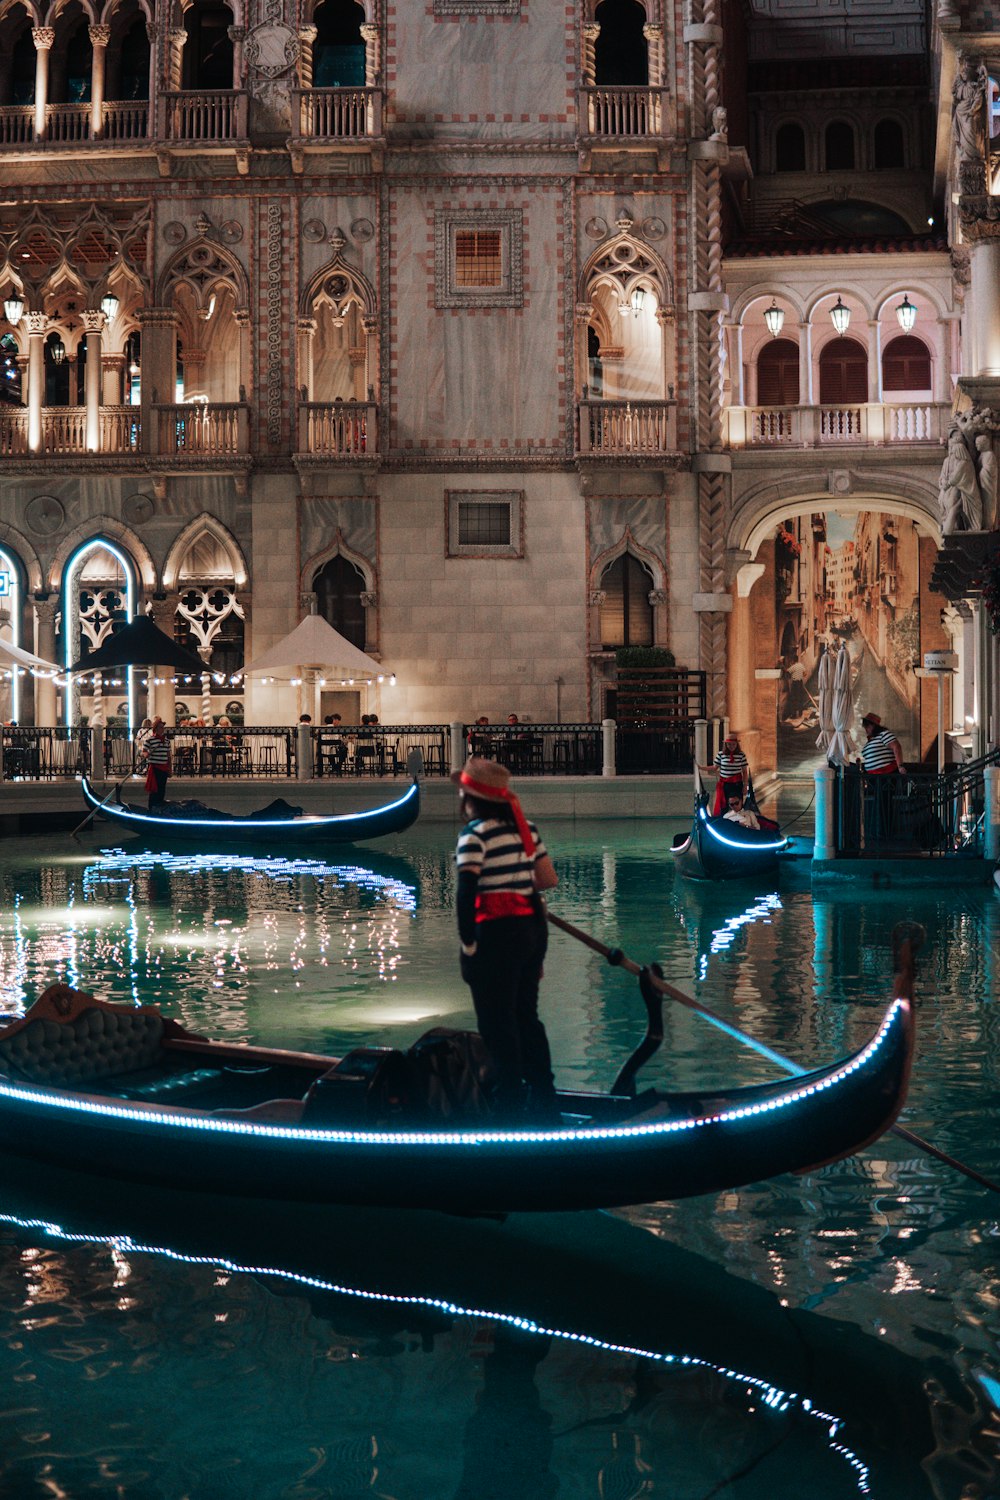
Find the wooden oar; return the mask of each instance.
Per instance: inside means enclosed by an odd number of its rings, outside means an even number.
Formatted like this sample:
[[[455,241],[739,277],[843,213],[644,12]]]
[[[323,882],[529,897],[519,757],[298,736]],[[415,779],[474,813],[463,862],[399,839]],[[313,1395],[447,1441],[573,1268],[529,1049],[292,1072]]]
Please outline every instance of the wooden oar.
[[[608,947],[593,936],[547,910],[547,918],[550,923],[605,957],[608,963],[636,975],[649,974],[649,983],[660,993],[695,1012],[720,1029],[793,1075],[799,1075],[808,1071],[735,1026],[716,1013],[662,978],[654,971],[646,970],[625,955],[621,949]],[[890,1127],[892,1133],[993,1192],[1000,1193],[1000,1185],[935,1146],[907,1128],[897,1124]],[[897,993],[912,999],[913,971],[913,951],[919,944],[915,936],[920,929],[903,925],[893,934],[897,969]]]
[[[76,840],[79,833],[94,817],[99,810],[104,807],[111,797],[118,793],[126,778],[122,777],[100,803],[91,809],[83,820],[71,833],[71,837]]]

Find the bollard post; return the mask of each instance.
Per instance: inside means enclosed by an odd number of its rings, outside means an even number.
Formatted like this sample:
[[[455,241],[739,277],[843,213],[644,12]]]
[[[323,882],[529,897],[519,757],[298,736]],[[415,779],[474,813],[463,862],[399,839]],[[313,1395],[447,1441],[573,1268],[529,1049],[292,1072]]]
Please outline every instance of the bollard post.
[[[699,718],[694,721],[694,785],[696,797],[702,791],[699,767],[708,765],[709,761],[708,748],[708,721],[703,718]]]
[[[1000,859],[1000,767],[991,765],[985,768],[984,777],[984,858],[993,861]]]
[[[313,779],[314,770],[313,765],[313,751],[312,730],[310,725],[301,724],[297,725],[297,780],[306,781]]]
[[[91,760],[90,771],[90,779],[92,783],[103,782],[106,778],[104,750],[105,729],[103,725],[92,726],[90,737]]]
[[[815,806],[815,828],[813,860],[830,860],[836,857],[834,825],[834,784],[837,774],[829,765],[815,769],[814,776],[816,785]]]
[[[450,726],[450,768],[452,773],[459,772],[463,769],[466,758],[465,724],[461,722],[452,722]]]
[[[602,777],[616,777],[616,722],[612,719],[603,719],[602,724]]]

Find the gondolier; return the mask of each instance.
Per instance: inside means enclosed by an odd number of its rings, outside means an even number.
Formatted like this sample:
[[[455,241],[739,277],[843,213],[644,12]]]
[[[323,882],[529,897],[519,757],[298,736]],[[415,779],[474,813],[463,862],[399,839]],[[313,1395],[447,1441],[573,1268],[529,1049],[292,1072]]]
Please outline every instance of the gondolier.
[[[165,804],[167,783],[171,770],[169,745],[166,738],[165,724],[161,716],[156,716],[153,720],[150,734],[143,749],[148,768],[146,786],[148,793],[148,809],[152,810]]]
[[[864,715],[861,722],[867,741],[861,748],[860,763],[867,777],[878,778],[870,784],[870,794],[865,803],[865,830],[866,842],[879,843],[887,837],[891,827],[893,778],[906,771],[900,742],[894,733],[883,725],[879,715],[870,711]]]
[[[459,787],[460,809],[468,821],[460,833],[456,854],[458,873],[457,914],[461,947],[460,973],[472,992],[479,1030],[495,1070],[492,1104],[497,1117],[514,1121],[528,1109],[535,1120],[558,1115],[548,1039],[538,1013],[538,990],[547,943],[547,924],[539,892],[555,886],[559,880],[535,825],[526,821],[517,796],[510,790],[510,770],[496,762],[473,756],[452,778]]]
[[[716,754],[715,761],[718,777],[713,808],[713,817],[724,814],[731,796],[739,796],[742,804],[747,798],[749,790],[749,763],[736,734],[732,733],[726,737],[723,747]]]

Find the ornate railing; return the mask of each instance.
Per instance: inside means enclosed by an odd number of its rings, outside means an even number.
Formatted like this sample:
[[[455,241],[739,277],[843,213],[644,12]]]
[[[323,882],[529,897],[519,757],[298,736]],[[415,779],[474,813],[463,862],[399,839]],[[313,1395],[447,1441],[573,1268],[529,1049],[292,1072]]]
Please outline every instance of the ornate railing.
[[[98,144],[144,140],[148,135],[149,107],[145,100],[103,103],[101,131],[94,136],[92,125],[92,106],[88,104],[50,104],[46,106],[44,133],[40,139],[35,137],[35,105],[3,106],[0,110],[0,149],[36,145]]]
[[[193,402],[189,404],[159,404],[154,407],[158,443],[154,451],[165,456],[215,458],[245,454],[248,447],[248,409],[243,403],[207,403]]]
[[[582,400],[578,403],[579,419],[579,453],[584,454],[660,454],[674,450],[676,446],[676,405],[674,401]]]
[[[915,403],[877,403],[749,407],[731,407],[726,410],[730,446],[818,446],[822,444],[869,444],[940,443],[944,441],[950,407],[946,403],[919,402]]]
[[[340,88],[293,89],[293,119],[297,119],[299,136],[304,139],[335,140],[370,139],[382,134],[381,108],[382,91],[374,88]]]
[[[377,406],[373,403],[349,402],[320,403],[316,402],[302,402],[299,407],[299,452],[311,455],[354,458],[366,455],[373,456],[377,449]]]
[[[223,143],[246,140],[247,135],[248,97],[245,91],[232,90],[198,91],[168,92],[161,96],[161,137],[172,143]]]
[[[65,407],[42,408],[40,427],[40,443],[34,451],[29,446],[29,421],[27,408],[0,409],[0,457],[36,456],[41,457],[66,454],[84,455],[89,452],[124,453],[137,451],[140,445],[140,408],[129,406],[101,407],[98,416],[98,443],[96,449],[89,445],[86,407]]]
[[[583,129],[590,136],[627,138],[656,136],[664,132],[667,90],[658,87],[640,86],[621,87],[595,86],[579,90],[579,118]]]

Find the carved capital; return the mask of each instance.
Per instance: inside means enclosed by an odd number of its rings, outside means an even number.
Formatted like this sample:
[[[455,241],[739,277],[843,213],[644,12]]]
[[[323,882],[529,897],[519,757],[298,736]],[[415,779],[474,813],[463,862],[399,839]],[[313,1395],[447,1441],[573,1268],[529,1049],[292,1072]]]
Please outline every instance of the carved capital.
[[[245,38],[246,34],[246,28],[241,26],[233,25],[227,28],[227,34],[230,40],[235,44],[242,42]]]
[[[655,607],[665,605],[669,602],[669,592],[665,589],[654,589],[649,591],[648,596],[648,601],[651,607]]]
[[[51,27],[37,27],[32,29],[31,35],[36,49],[48,51],[53,47],[55,39],[55,30]]]
[[[377,608],[378,602],[378,595],[374,592],[362,591],[360,595],[360,601],[363,607],[367,609],[373,609]]]
[[[604,590],[591,590],[588,599],[589,605],[593,607],[599,607],[604,605],[607,599],[607,592]]]
[[[601,26],[597,23],[589,23],[583,26],[583,36],[585,40],[591,43],[595,43],[601,32]]]
[[[996,238],[1000,233],[1000,199],[988,194],[981,194],[977,196],[962,197],[959,204],[959,214],[964,240],[973,243],[980,240]]]
[[[299,28],[298,35],[301,42],[305,45],[310,45],[314,43],[318,35],[318,28],[314,25],[308,25]]]
[[[166,34],[169,45],[179,50],[184,47],[188,39],[188,33],[182,28],[170,28]]]
[[[59,610],[59,601],[57,596],[44,599],[34,598],[33,603],[36,620],[40,626],[54,627],[56,616]]]
[[[364,41],[369,44],[373,44],[378,40],[380,33],[380,29],[376,24],[370,23],[363,23],[359,28],[360,34]]]
[[[80,314],[86,335],[96,334],[100,335],[103,331],[107,321],[104,313],[100,311],[85,310]]]
[[[298,333],[303,335],[310,336],[314,335],[318,327],[318,322],[315,318],[304,316],[298,316],[296,324]]]
[[[109,45],[111,37],[111,28],[109,25],[97,24],[88,26],[88,34],[93,46],[106,48]]]
[[[47,331],[49,324],[48,315],[42,312],[30,312],[25,315],[29,336],[43,336]]]

